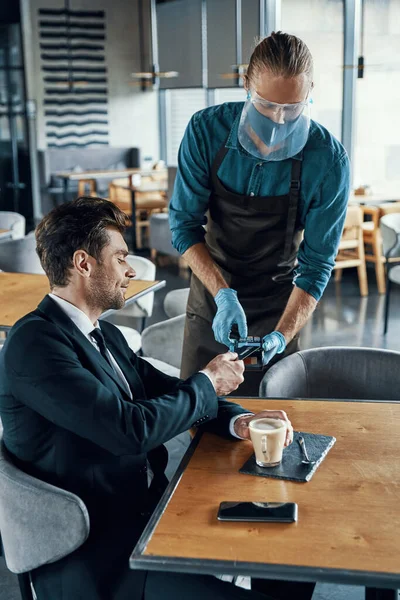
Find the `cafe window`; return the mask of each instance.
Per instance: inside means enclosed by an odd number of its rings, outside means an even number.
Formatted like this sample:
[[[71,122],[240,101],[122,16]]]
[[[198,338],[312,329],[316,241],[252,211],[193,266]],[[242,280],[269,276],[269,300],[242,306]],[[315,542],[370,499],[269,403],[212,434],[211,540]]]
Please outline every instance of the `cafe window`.
[[[177,89],[165,91],[166,97],[165,101],[166,137],[166,157],[168,166],[177,166],[178,151],[186,128],[193,114],[207,106],[207,101],[206,90],[199,88],[194,88],[190,89]]]
[[[364,18],[361,32],[362,48],[365,64],[363,78],[357,79],[355,121],[354,186],[368,186],[371,193],[384,194],[395,199],[400,196],[400,118],[399,114],[400,98],[400,38],[399,34],[400,4],[398,0],[364,0]]]
[[[241,102],[245,101],[246,97],[246,93],[243,87],[237,87],[235,88],[221,88],[215,89],[214,96],[215,101],[215,105],[221,104],[225,102]]]
[[[281,25],[282,31],[296,35],[306,43],[313,57],[314,63],[314,88],[312,92],[313,103],[311,109],[312,118],[323,125],[340,140],[341,138],[343,86],[343,49],[344,31],[343,0],[282,0],[281,11]]]

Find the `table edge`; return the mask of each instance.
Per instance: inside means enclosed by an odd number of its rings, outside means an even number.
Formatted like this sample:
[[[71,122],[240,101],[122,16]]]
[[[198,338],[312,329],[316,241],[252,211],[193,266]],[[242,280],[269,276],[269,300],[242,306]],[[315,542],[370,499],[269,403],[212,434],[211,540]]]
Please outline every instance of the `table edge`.
[[[400,574],[364,571],[279,564],[272,564],[204,559],[197,559],[177,557],[149,556],[142,556],[179,483],[181,478],[203,435],[203,431],[197,431],[179,465],[149,520],[131,554],[129,561],[130,569],[160,570],[164,571],[218,575],[222,574],[233,575],[239,575],[263,578],[278,578],[292,580],[339,583],[372,587],[400,588]],[[300,398],[260,398],[248,396],[242,396],[237,399],[293,401],[298,400],[314,402],[323,401],[373,403],[398,404],[399,401],[390,400],[330,399]]]
[[[143,556],[132,553],[129,563],[130,569],[137,570],[150,570],[196,574],[244,576],[266,579],[280,579],[284,580],[322,582],[379,588],[400,589],[400,574],[385,573],[342,569],[334,569],[296,565],[276,564],[200,559],[195,559],[155,556]]]

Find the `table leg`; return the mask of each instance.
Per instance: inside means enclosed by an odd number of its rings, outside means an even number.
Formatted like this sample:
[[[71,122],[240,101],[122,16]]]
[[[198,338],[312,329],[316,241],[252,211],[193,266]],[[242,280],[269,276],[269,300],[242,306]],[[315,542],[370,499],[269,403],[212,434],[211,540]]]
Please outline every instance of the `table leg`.
[[[135,190],[132,186],[131,189],[131,208],[132,212],[131,217],[132,230],[131,235],[132,250],[135,254],[137,250],[136,229],[136,213],[135,194]]]
[[[398,590],[388,589],[370,588],[366,587],[365,592],[365,600],[398,600]]]
[[[68,202],[68,192],[69,180],[66,178],[64,178],[63,181],[63,199],[64,203]]]

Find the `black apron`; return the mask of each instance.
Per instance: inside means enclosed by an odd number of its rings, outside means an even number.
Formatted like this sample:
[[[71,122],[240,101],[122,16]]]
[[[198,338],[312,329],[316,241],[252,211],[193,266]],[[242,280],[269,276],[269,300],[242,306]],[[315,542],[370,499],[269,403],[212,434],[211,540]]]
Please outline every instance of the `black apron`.
[[[296,225],[302,161],[292,157],[291,183],[289,193],[281,196],[251,196],[238,194],[225,188],[217,174],[228,150],[224,144],[220,149],[213,163],[211,171],[212,181],[208,220],[205,242],[211,256],[219,268],[229,287],[237,291],[239,300],[247,317],[248,335],[263,336],[274,330],[284,310],[293,288],[293,276],[298,250],[302,237],[302,232]],[[193,273],[187,308],[181,371],[181,377],[186,378],[204,367],[216,355],[228,351],[226,346],[215,341],[212,329],[212,322],[216,313],[216,302],[197,277]],[[234,394],[258,396],[258,388],[265,371],[245,371],[245,380]],[[283,357],[298,350],[298,335],[288,345],[285,352],[274,357],[267,368]],[[256,168],[263,168],[261,161]]]

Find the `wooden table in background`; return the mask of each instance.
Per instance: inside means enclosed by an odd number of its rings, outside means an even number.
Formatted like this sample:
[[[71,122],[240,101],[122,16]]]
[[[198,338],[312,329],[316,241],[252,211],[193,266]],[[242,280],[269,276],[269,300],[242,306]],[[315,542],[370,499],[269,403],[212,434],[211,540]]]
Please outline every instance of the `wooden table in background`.
[[[12,232],[11,234],[11,230],[7,229],[0,228],[0,240],[2,239],[6,239],[11,238]]]
[[[263,409],[285,408],[296,430],[336,436],[337,441],[308,484],[246,475],[237,472],[252,453],[251,443],[224,439],[211,434],[197,434],[131,556],[130,568],[197,573],[243,575],[253,577],[316,581],[361,585],[371,588],[400,588],[400,403],[383,402],[234,399],[254,413]],[[296,502],[299,508],[298,522],[293,524],[222,522],[217,521],[218,506],[223,501]],[[392,589],[367,591],[374,598],[397,598]]]
[[[388,202],[395,202],[400,200],[400,196],[396,196],[392,195],[384,194],[359,195],[351,194],[349,198],[349,204],[358,205],[377,205],[382,204]]]
[[[43,298],[50,291],[46,275],[13,273],[0,272],[0,330],[8,330],[22,317],[36,308]],[[131,280],[125,296],[126,306],[148,293],[156,291],[164,287],[166,283],[165,281],[153,281]],[[111,309],[102,314],[101,318],[108,316],[116,311]]]
[[[126,168],[128,169],[114,169],[96,170],[77,172],[70,171],[62,172],[57,172],[52,175],[63,180],[63,188],[64,202],[68,201],[68,195],[69,183],[72,181],[96,181],[101,179],[130,178],[130,183],[129,187],[131,194],[131,206],[132,214],[131,218],[132,226],[132,250],[137,252],[136,239],[136,217],[135,192],[167,191],[168,187],[168,168],[157,169]],[[136,174],[144,178],[150,178],[154,179],[154,184],[134,185],[133,178]]]

